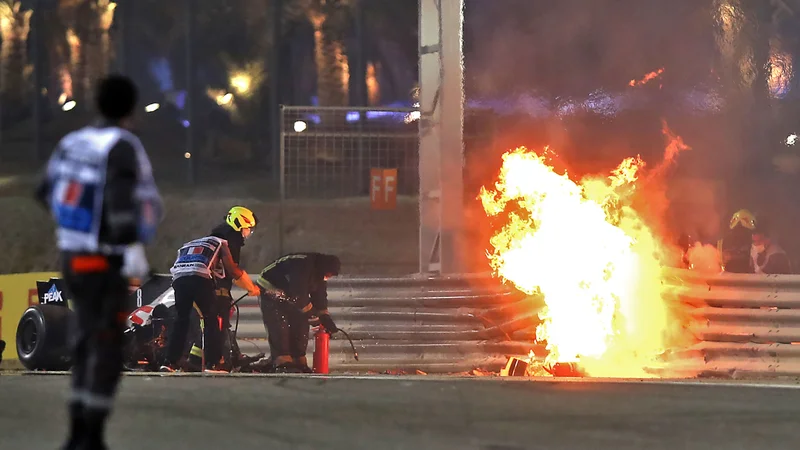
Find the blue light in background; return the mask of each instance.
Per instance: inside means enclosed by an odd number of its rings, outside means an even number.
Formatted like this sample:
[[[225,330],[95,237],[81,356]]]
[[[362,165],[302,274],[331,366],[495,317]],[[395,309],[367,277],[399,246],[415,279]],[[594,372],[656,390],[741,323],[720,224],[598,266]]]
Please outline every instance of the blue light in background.
[[[172,77],[172,73],[167,59],[163,57],[159,57],[150,61],[149,67],[149,71],[159,86],[160,92],[165,93],[174,90],[174,85]]]
[[[305,116],[305,119],[313,123],[318,125],[321,123],[321,119],[320,115],[316,114],[309,114]]]

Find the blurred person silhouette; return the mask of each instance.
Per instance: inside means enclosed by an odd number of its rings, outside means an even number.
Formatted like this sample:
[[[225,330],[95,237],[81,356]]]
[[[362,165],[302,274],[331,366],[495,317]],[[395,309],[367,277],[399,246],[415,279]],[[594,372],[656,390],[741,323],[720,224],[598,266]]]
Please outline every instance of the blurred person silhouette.
[[[196,305],[202,317],[204,342],[202,349],[193,345],[190,355],[196,358],[205,355],[206,365],[201,370],[222,369],[219,365],[222,355],[223,334],[218,321],[220,314],[215,282],[229,278],[252,296],[259,296],[260,290],[233,259],[228,241],[216,236],[210,235],[184,243],[178,250],[176,259],[171,270],[177,316],[168,339],[167,359],[160,370],[164,372],[173,372],[191,364],[181,364],[189,329],[192,307]],[[241,220],[239,233],[243,236],[250,233],[249,229],[255,226],[255,219],[251,212],[249,216],[236,215]]]
[[[260,305],[264,325],[267,330],[271,356],[271,367],[277,372],[300,372],[309,373],[313,370],[308,367],[306,354],[308,342],[311,317],[316,317],[327,332],[335,334],[338,330],[328,311],[327,280],[339,274],[341,263],[337,256],[318,253],[291,253],[276,260],[263,270],[256,282],[261,289]]]
[[[718,240],[718,249],[722,257],[723,267],[725,272],[738,273],[753,273],[753,268],[751,262],[750,252],[752,243],[752,234],[756,227],[756,218],[748,209],[741,209],[734,213],[730,220],[728,229],[725,233],[722,239]]]
[[[99,81],[96,93],[96,106],[101,118],[97,122],[66,135],[57,145],[47,165],[43,179],[36,191],[36,199],[50,211],[56,224],[57,245],[61,253],[63,275],[77,319],[71,338],[73,348],[72,391],[69,401],[70,428],[67,440],[62,448],[68,450],[105,449],[104,427],[112,408],[123,365],[123,305],[129,293],[130,279],[143,279],[150,271],[143,245],[152,241],[163,214],[163,204],[152,174],[150,162],[141,141],[131,131],[138,94],[134,83],[124,76],[111,75]]]
[[[216,295],[216,302],[215,307],[217,311],[220,330],[220,347],[223,357],[223,363],[220,367],[226,370],[258,360],[263,355],[252,357],[243,354],[236,341],[233,330],[231,330],[230,313],[233,303],[231,292],[234,282],[233,273],[226,271],[223,278],[215,277]],[[236,265],[240,265],[242,248],[255,231],[259,221],[257,216],[249,209],[242,206],[232,206],[227,213],[223,221],[212,229],[210,236],[225,240],[232,259]],[[195,335],[186,366],[186,370],[199,371],[202,364],[202,352],[200,338]]]
[[[754,273],[761,274],[789,274],[793,273],[790,260],[786,252],[777,244],[773,240],[770,234],[771,230],[770,225],[762,219],[758,224],[752,235],[751,255],[751,266]]]

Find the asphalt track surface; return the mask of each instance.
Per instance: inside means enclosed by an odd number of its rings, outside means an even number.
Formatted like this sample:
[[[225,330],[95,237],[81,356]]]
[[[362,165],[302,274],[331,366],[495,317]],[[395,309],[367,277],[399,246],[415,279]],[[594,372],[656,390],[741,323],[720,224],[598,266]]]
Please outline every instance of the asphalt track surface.
[[[677,449],[800,449],[797,437],[800,420],[800,388],[763,385],[759,387],[692,383],[529,381],[490,379],[446,379],[427,377],[356,378],[308,376],[246,377],[129,376],[124,379],[108,434],[110,449],[459,449],[505,450],[526,449],[568,450]],[[38,376],[0,375],[0,449],[57,449],[66,428],[65,400],[67,376]]]

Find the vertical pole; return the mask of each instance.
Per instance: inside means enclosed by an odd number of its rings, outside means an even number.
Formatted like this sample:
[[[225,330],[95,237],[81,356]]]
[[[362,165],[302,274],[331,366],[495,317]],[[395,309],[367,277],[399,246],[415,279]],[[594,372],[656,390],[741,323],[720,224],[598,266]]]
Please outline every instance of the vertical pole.
[[[282,173],[281,160],[282,151],[277,151],[281,148],[282,142],[281,136],[282,130],[281,122],[280,73],[280,68],[281,60],[280,56],[282,36],[281,24],[283,8],[283,0],[272,0],[272,21],[273,31],[269,70],[270,96],[271,146],[270,144],[271,167],[273,174],[274,182],[281,183],[279,188],[283,190],[281,179]]]
[[[440,130],[439,123],[441,119],[440,94],[442,75],[442,68],[439,55],[441,46],[439,17],[440,0],[419,0],[419,101],[420,105],[419,138],[419,267],[420,273],[436,272],[440,269],[438,253],[440,224],[439,204],[440,200]]]
[[[354,14],[355,53],[355,59],[353,67],[353,82],[354,86],[351,104],[357,106],[368,106],[368,98],[366,84],[366,72],[367,60],[365,50],[365,37],[364,30],[365,26],[364,17],[364,7],[365,1],[362,0],[355,5]]]
[[[39,0],[34,0],[32,5],[33,9],[33,13],[31,19],[32,22],[30,30],[31,37],[33,72],[33,91],[32,95],[33,105],[33,150],[34,158],[40,160],[44,159],[41,142],[41,103],[42,67],[40,55],[42,36],[42,2]]]
[[[464,106],[463,26],[464,12],[464,0],[440,0],[441,51],[440,55],[442,67],[441,99],[441,116],[444,120],[440,121],[441,133],[441,166],[440,241],[441,273],[457,273],[463,270],[464,265],[462,260],[464,195],[463,175],[464,159],[463,128]]]
[[[278,153],[278,165],[277,163],[279,186],[279,207],[278,218],[279,222],[278,227],[278,258],[284,254],[284,205],[286,196],[285,175],[285,140],[283,134],[284,127],[283,112],[283,106],[279,105],[279,114]]]
[[[194,32],[194,0],[185,0],[185,14],[186,46],[185,50],[186,66],[186,107],[188,124],[186,138],[186,148],[188,179],[189,184],[194,184],[195,180],[195,160],[197,156],[194,152],[194,131],[197,125],[195,120],[194,107],[194,96],[195,92],[194,79],[193,36]]]
[[[2,161],[4,155],[3,148],[3,129],[4,125],[3,116],[3,104],[6,97],[5,94],[5,82],[6,84],[5,75],[5,71],[0,68],[0,161]]]
[[[282,32],[283,0],[272,0],[271,7],[273,33],[269,74],[270,87],[271,135],[271,168],[273,177],[278,186],[279,196],[278,221],[278,258],[284,254],[285,206],[286,189],[285,182],[285,154],[283,130],[285,126],[284,121],[284,109],[281,104],[280,91],[280,83],[281,61],[280,54],[282,46]]]
[[[420,180],[420,272],[457,273],[463,268],[459,253],[461,242],[463,215],[463,51],[462,45],[464,0],[420,0],[420,15],[419,19],[420,41],[420,150],[419,166]],[[434,257],[438,249],[438,260]]]
[[[355,4],[354,12],[355,52],[354,50],[355,59],[351,76],[353,76],[353,88],[350,104],[362,107],[368,106],[368,101],[366,93],[366,63],[364,39],[364,7],[365,1],[361,0]],[[359,112],[358,128],[356,176],[358,180],[356,196],[369,194],[369,167],[366,167],[366,161],[370,155],[365,155],[365,142],[364,125],[366,121],[367,108],[362,108]],[[343,192],[342,195],[352,195],[348,192]]]
[[[116,69],[121,73],[131,77],[130,68],[130,61],[131,35],[132,29],[134,0],[123,0],[118,2],[115,21],[118,23],[119,31],[119,39],[117,48],[116,63]]]

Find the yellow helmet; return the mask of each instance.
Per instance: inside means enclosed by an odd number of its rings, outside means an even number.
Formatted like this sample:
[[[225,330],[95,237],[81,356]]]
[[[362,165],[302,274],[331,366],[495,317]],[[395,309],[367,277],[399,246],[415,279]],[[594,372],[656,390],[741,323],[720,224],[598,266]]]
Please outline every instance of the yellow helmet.
[[[746,228],[751,230],[755,229],[756,224],[756,220],[754,215],[749,211],[745,209],[741,209],[734,214],[731,219],[730,224],[730,229],[734,229],[739,223]]]
[[[245,228],[254,228],[257,224],[257,216],[250,210],[241,206],[234,206],[229,211],[226,217],[226,223],[232,227],[236,231],[240,231]]]

